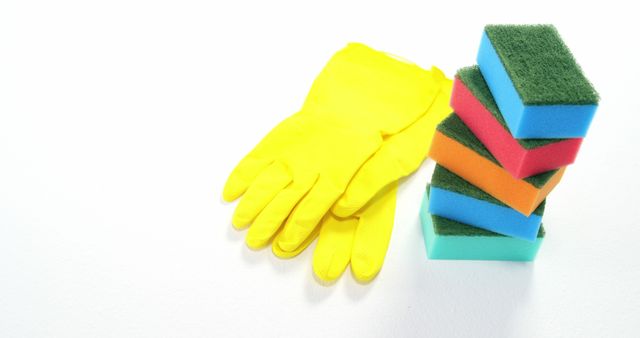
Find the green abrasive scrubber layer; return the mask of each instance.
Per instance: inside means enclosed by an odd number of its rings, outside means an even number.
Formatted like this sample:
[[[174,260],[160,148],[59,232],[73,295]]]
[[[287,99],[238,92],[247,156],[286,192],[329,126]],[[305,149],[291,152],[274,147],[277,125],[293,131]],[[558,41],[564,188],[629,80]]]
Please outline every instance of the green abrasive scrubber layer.
[[[592,85],[585,76],[554,26],[550,25],[489,25],[484,28],[486,33],[501,59],[509,76],[517,89],[525,105],[594,104],[598,102],[598,95]]]

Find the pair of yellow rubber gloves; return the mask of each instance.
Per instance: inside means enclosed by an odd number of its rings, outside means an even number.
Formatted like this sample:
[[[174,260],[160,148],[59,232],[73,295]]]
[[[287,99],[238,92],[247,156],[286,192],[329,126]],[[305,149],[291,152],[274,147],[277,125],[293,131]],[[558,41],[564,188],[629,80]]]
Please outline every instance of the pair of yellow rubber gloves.
[[[357,43],[352,43],[336,53],[315,80],[301,110],[276,126],[237,166],[230,175],[223,191],[223,199],[229,202],[242,196],[233,215],[232,224],[239,229],[250,226],[246,238],[247,245],[255,250],[271,243],[274,254],[283,258],[293,257],[305,249],[315,238],[319,237],[313,256],[313,270],[317,277],[326,282],[337,280],[349,264],[356,279],[364,283],[373,279],[381,269],[387,250],[394,222],[397,186],[398,180],[416,170],[427,155],[436,125],[452,111],[449,105],[452,83],[437,67],[427,71],[412,63]]]

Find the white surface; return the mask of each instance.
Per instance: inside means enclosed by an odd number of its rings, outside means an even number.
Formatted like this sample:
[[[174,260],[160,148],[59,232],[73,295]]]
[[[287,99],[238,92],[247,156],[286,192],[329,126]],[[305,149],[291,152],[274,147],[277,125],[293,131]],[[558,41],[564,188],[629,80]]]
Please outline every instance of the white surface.
[[[637,10],[608,1],[593,7],[587,4],[563,5],[561,1],[493,4],[490,0],[467,5],[441,0],[439,8],[427,1],[377,3],[373,1],[306,4],[273,2],[106,1],[101,4],[83,1],[3,1],[0,5],[0,337],[231,337],[235,336],[402,337],[424,336],[477,337],[638,337],[640,296],[640,220],[638,214],[639,128]],[[361,41],[426,65],[437,64],[451,76],[456,69],[473,63],[483,24],[501,22],[554,22],[602,96],[602,103],[577,161],[549,199],[545,220],[549,233],[536,263],[426,261],[418,218],[420,198],[429,173],[426,166],[402,184],[394,232],[384,268],[374,283],[358,285],[348,273],[333,287],[320,286],[311,275],[311,248],[295,260],[281,261],[268,250],[252,252],[243,245],[244,233],[231,230],[230,219],[234,206],[220,202],[221,188],[230,169],[273,126],[300,106],[312,80],[332,53],[349,41]]]

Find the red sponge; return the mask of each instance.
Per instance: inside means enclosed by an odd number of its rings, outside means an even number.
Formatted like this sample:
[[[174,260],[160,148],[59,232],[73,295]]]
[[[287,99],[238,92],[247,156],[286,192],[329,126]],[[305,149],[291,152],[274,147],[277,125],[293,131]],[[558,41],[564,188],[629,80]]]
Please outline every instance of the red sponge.
[[[508,172],[516,178],[520,179],[558,168],[573,163],[582,142],[582,138],[562,139],[535,139],[519,140],[514,138],[507,128],[499,111],[478,68],[473,66],[459,70],[454,82],[451,105],[458,115],[475,135]]]

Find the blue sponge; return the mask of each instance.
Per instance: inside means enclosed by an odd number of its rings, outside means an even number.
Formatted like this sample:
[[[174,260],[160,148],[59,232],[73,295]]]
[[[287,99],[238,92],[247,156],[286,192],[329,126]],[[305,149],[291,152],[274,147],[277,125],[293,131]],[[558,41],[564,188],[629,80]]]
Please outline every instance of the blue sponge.
[[[514,138],[581,138],[585,136],[597,108],[598,95],[583,75],[579,67],[553,27],[548,25],[528,26],[506,25],[502,26],[487,26],[483,34],[477,58],[478,65],[505,120]]]
[[[514,261],[533,261],[536,256],[545,235],[544,228],[540,228],[536,242],[531,242],[515,238],[508,237],[441,217],[429,214],[427,210],[429,202],[428,192],[425,192],[420,215],[428,258],[433,259],[462,260],[491,260]]]
[[[504,204],[440,165],[436,165],[430,188],[430,196],[429,213],[508,236],[524,239],[530,241],[535,241],[540,227],[545,203],[545,201],[528,217]]]
[[[457,193],[432,186],[430,192],[431,195],[429,207],[429,212],[434,215],[440,216],[508,236],[524,239],[530,241],[535,241],[541,222],[541,217],[537,215],[533,214],[527,217],[511,208],[501,206],[476,199]]]

